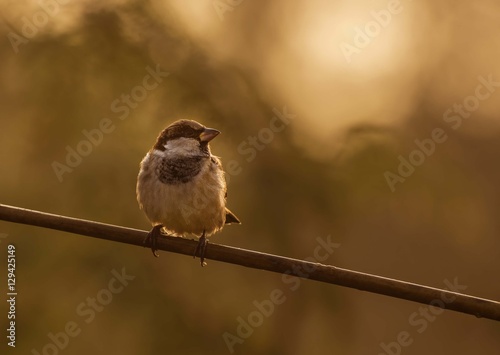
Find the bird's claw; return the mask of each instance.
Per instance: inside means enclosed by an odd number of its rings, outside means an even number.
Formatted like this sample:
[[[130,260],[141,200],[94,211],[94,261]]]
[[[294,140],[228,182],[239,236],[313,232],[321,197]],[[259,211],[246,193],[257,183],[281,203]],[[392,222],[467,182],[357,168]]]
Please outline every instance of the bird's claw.
[[[194,253],[193,258],[196,258],[196,256],[200,256],[200,263],[202,267],[206,266],[208,264],[204,261],[205,259],[205,254],[208,241],[205,235],[205,230],[199,240]]]
[[[161,225],[157,225],[153,227],[144,240],[143,243],[146,246],[151,246],[151,250],[153,254],[155,257],[159,257],[159,255],[157,252],[158,248],[157,247],[157,238],[162,234],[160,230],[164,227]]]

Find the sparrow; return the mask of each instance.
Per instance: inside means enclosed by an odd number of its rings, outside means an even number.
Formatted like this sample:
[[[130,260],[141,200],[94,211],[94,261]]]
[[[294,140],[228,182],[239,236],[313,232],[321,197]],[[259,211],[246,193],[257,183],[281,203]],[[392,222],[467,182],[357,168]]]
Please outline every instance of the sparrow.
[[[225,224],[240,224],[240,220],[226,207],[227,188],[223,169],[219,158],[211,154],[209,142],[221,133],[218,130],[206,127],[196,121],[183,119],[172,123],[159,134],[155,143],[140,163],[140,169],[137,180],[136,192],[139,205],[153,226],[143,244],[150,245],[154,256],[158,258],[157,249],[157,239],[163,233],[173,236],[183,237],[189,234],[200,238],[194,253],[194,258],[199,254],[201,265],[207,265],[204,261],[208,237],[223,228]]]

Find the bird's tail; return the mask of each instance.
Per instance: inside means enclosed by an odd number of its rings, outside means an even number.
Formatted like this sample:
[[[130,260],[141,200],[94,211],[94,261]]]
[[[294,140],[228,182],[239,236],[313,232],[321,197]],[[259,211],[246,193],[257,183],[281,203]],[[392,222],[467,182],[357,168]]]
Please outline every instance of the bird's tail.
[[[225,224],[230,224],[234,223],[237,224],[241,224],[240,220],[239,220],[237,216],[228,209],[226,207],[226,215]]]

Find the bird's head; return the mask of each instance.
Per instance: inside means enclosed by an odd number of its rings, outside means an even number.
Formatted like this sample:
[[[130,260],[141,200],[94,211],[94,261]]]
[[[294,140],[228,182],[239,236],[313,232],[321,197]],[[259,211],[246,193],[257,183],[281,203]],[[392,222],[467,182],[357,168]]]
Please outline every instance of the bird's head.
[[[162,131],[158,137],[153,149],[165,153],[163,154],[182,156],[205,155],[210,155],[209,142],[221,132],[212,128],[208,128],[197,122],[192,120],[180,120],[171,124]]]

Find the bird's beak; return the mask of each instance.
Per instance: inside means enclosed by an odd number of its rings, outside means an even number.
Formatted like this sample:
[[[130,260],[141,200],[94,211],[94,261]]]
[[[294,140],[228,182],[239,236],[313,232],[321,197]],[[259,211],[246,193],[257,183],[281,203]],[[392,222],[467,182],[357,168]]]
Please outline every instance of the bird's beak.
[[[205,128],[203,132],[201,133],[199,137],[202,142],[209,142],[219,134],[220,134],[220,131],[210,128]]]

